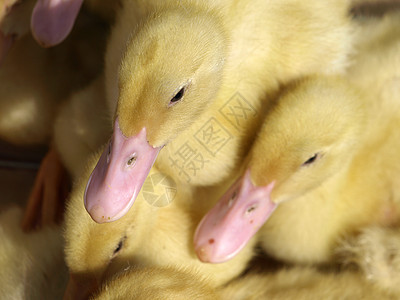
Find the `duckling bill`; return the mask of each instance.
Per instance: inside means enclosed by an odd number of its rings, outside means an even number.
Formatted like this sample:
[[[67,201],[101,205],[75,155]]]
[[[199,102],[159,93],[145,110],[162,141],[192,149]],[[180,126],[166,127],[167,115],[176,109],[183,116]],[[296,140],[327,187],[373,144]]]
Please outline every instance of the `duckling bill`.
[[[198,257],[204,262],[219,263],[230,259],[249,241],[266,222],[270,225],[270,220],[283,210],[287,203],[300,206],[292,211],[298,220],[297,227],[302,222],[299,211],[304,207],[311,206],[312,202],[296,204],[301,199],[317,199],[323,208],[325,196],[317,194],[322,183],[330,182],[332,174],[340,174],[339,169],[345,170],[351,159],[351,151],[356,151],[353,144],[354,138],[362,129],[362,122],[353,125],[347,110],[354,109],[353,116],[361,116],[358,95],[351,85],[347,85],[338,78],[321,76],[300,81],[288,89],[268,115],[251,152],[251,160],[244,175],[240,178],[234,187],[227,191],[218,204],[203,218],[196,232],[194,243]],[[331,162],[335,154],[342,150],[345,156],[336,167]],[[237,191],[231,206],[226,200],[234,191]],[[327,194],[331,195],[340,188],[332,187]],[[272,213],[279,203],[279,209]],[[207,243],[211,238],[215,242]],[[274,229],[283,225],[275,225]],[[277,139],[270,139],[275,135]],[[328,191],[326,186],[322,189]]]
[[[118,117],[115,122],[114,131],[109,145],[104,151],[89,179],[86,189],[84,199],[86,209],[94,221],[101,223],[114,221],[122,217],[132,206],[158,154],[162,147],[157,147],[153,148],[147,141],[146,128],[143,128],[138,134],[128,138],[123,135],[119,126]],[[112,198],[114,201],[107,201]]]
[[[40,45],[44,47],[50,47],[58,44],[66,38],[72,29],[75,21],[84,0],[70,0],[66,1],[58,0],[38,0],[32,13],[31,26],[33,35]]]
[[[266,221],[276,208],[277,204],[272,202],[269,195],[274,186],[274,181],[266,186],[256,187],[251,181],[249,169],[242,178],[238,179],[222,197],[215,207],[207,213],[199,225],[195,235],[196,252],[200,260],[204,262],[219,263],[227,261],[236,255],[247,243],[250,239]]]

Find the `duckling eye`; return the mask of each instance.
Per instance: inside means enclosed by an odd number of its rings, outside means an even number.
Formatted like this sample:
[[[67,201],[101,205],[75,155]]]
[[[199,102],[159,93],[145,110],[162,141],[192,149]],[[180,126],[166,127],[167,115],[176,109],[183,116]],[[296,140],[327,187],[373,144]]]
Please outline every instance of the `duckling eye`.
[[[182,87],[177,93],[170,101],[169,106],[171,106],[175,104],[181,100],[183,98],[185,90],[185,87]]]
[[[319,153],[315,153],[315,154],[303,163],[302,166],[310,165],[314,163],[319,157],[320,156]]]
[[[122,248],[125,240],[125,236],[123,239],[121,239],[114,251],[112,257],[115,257]]]

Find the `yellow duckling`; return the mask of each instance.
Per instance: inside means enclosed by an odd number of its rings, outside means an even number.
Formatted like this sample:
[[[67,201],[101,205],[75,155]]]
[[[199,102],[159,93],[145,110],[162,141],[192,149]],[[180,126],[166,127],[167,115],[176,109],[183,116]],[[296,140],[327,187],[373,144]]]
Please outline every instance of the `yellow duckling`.
[[[203,220],[196,234],[196,248],[202,261],[218,262],[227,260],[256,233],[259,228],[264,224],[259,234],[263,247],[270,253],[277,257],[296,262],[324,262],[330,259],[335,242],[347,229],[351,231],[378,218],[373,218],[380,203],[375,197],[357,197],[363,204],[358,203],[352,197],[354,192],[349,188],[357,187],[353,179],[350,185],[348,177],[357,169],[356,178],[361,178],[358,172],[366,175],[366,168],[358,171],[356,161],[364,147],[362,136],[367,116],[362,108],[362,104],[366,102],[348,85],[338,78],[320,77],[303,80],[287,89],[268,114],[249,155],[245,175],[230,188],[218,204]],[[206,244],[210,238],[216,241],[211,245]],[[237,239],[229,239],[232,234]],[[365,185],[361,184],[359,189],[363,189]]]
[[[117,18],[106,56],[106,91],[109,111],[115,115],[114,132],[109,148],[113,157],[109,162],[109,168],[114,168],[107,182],[118,182],[130,177],[136,178],[127,189],[120,191],[119,207],[111,208],[109,196],[102,195],[101,199],[94,195],[86,200],[86,208],[97,223],[105,220],[95,213],[109,207],[106,220],[114,221],[131,205],[159,152],[155,166],[178,181],[198,185],[214,184],[224,179],[239,166],[259,125],[266,96],[274,94],[280,85],[302,75],[313,73],[335,73],[343,70],[351,47],[351,38],[348,14],[348,1],[307,2],[294,0],[280,1],[232,1],[202,2],[186,1],[125,1]],[[132,167],[128,173],[117,172],[127,164]],[[97,171],[104,167],[99,165],[92,177],[101,176]]]
[[[68,272],[63,259],[62,242],[62,235],[59,227],[50,227],[31,234],[24,234],[20,228],[19,223],[22,217],[22,212],[20,208],[15,207],[4,210],[0,213],[0,266],[1,270],[0,275],[0,299],[60,299],[67,283],[68,276]]]
[[[251,273],[243,277],[234,280],[224,287],[220,289],[219,294],[220,298],[226,300],[248,300],[265,299],[284,300],[288,299],[307,300],[317,300],[322,299],[326,300],[347,299],[366,299],[370,300],[379,299],[396,299],[399,294],[393,294],[382,290],[370,284],[360,272],[344,271],[337,272],[331,271],[320,271],[311,267],[295,267],[293,268],[283,269],[276,272],[268,273]]]
[[[78,20],[76,29],[65,43],[56,48],[47,50],[39,47],[28,34],[16,41],[11,52],[0,69],[0,137],[5,140],[14,144],[23,145],[47,144],[52,134],[54,119],[59,104],[73,92],[89,83],[102,69],[101,61],[105,45],[105,33],[98,29],[106,30],[106,26],[97,18],[83,13]],[[24,1],[21,7],[26,7]]]
[[[164,268],[156,267],[149,267],[145,268],[131,268],[120,273],[102,285],[99,293],[91,298],[96,300],[107,299],[212,299],[230,300],[271,299],[278,300],[295,299],[314,300],[325,299],[329,300],[342,299],[395,299],[397,294],[384,291],[370,284],[360,272],[344,270],[340,271],[330,270],[321,271],[311,267],[296,267],[290,268],[286,267],[275,271],[257,273],[253,271],[245,275],[234,279],[227,284],[218,288],[212,288],[207,280],[189,269],[179,269],[171,267]]]
[[[371,104],[371,110],[375,110],[376,118],[376,130],[379,131],[384,122],[390,122],[391,118],[389,116],[399,112],[400,86],[400,43],[399,39],[400,13],[388,13],[382,20],[367,20],[360,24],[357,45],[357,62],[348,72],[348,78],[352,83],[369,92],[371,97],[379,100]],[[400,258],[397,254],[400,248],[398,211],[398,192],[394,189],[388,201],[393,204],[385,210],[386,222],[394,225],[389,227],[374,225],[362,230],[358,236],[343,244],[344,257],[360,266],[371,281],[384,288],[400,292]],[[393,168],[388,156],[388,172]],[[386,173],[385,169],[377,169],[378,172]],[[391,156],[395,157],[395,147]],[[396,136],[390,136],[391,140]],[[390,185],[388,188],[390,193]]]
[[[66,293],[75,300],[78,293],[88,295],[105,280],[116,273],[130,266],[163,267],[173,266],[187,268],[198,274],[207,277],[214,288],[225,283],[242,272],[253,253],[252,242],[234,259],[225,264],[203,264],[197,258],[193,249],[192,240],[195,228],[203,214],[209,209],[213,199],[227,187],[201,188],[193,190],[190,186],[175,184],[171,178],[167,177],[153,168],[140,194],[136,205],[122,218],[113,223],[99,224],[93,221],[87,213],[82,200],[85,193],[90,193],[85,188],[86,182],[100,155],[96,155],[90,159],[89,166],[72,192],[65,218],[66,259],[71,275],[71,279]],[[156,186],[163,187],[163,193],[159,194],[153,190]],[[158,207],[171,203],[165,207]],[[154,203],[155,199],[160,202]]]
[[[398,14],[389,17],[376,32],[381,32],[366,45],[360,42],[359,53],[345,78],[312,78],[301,81],[286,90],[268,114],[249,155],[245,174],[223,197],[217,206],[203,220],[196,234],[196,248],[202,260],[215,262],[227,260],[240,250],[267,220],[258,234],[264,250],[279,258],[300,263],[322,263],[332,261],[335,250],[342,238],[353,235],[366,226],[373,225],[383,226],[396,224],[399,220],[399,200],[400,162],[396,151],[400,146],[400,137],[397,129],[400,124],[398,71],[400,67],[400,41],[398,37],[400,19]],[[364,34],[374,36],[366,27]],[[211,239],[215,240],[211,246],[206,242]],[[360,90],[367,91],[364,95]],[[229,239],[233,234],[234,240]]]
[[[212,288],[206,280],[194,272],[187,269],[178,269],[171,267],[159,268],[161,267],[148,267],[146,268],[138,268],[123,272],[102,286],[100,292],[91,299],[95,300],[120,299],[134,299],[141,300],[153,299],[157,300],[168,299],[182,299],[215,300],[220,299],[216,289]]]
[[[99,29],[106,30],[106,25],[97,18],[86,14],[81,14],[77,21],[76,29],[66,41],[58,47],[50,49],[43,49],[36,44],[30,35],[26,35],[15,42],[12,50],[7,57],[0,69],[0,139],[16,145],[27,146],[49,144],[53,133],[55,117],[60,106],[69,96],[90,82],[103,69],[101,64],[105,43],[105,33]],[[34,198],[41,193],[42,187],[36,188],[32,194]],[[50,185],[45,189],[52,190],[55,195],[59,189]],[[32,223],[28,215],[26,224]],[[50,182],[58,176],[50,176]],[[48,206],[51,210],[54,205]],[[52,161],[50,168],[54,167]],[[41,207],[35,204],[34,207]]]

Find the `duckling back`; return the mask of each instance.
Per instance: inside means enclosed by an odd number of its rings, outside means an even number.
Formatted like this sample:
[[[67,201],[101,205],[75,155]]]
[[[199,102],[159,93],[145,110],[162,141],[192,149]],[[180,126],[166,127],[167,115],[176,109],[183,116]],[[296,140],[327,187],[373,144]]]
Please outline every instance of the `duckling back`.
[[[206,280],[194,272],[189,269],[182,269],[170,267],[166,268],[156,268],[142,268],[125,271],[120,274],[112,280],[103,285],[100,292],[93,299],[101,300],[112,299],[159,299],[159,300],[166,299],[206,299],[213,300],[219,298],[216,290],[209,286]]]
[[[3,211],[0,215],[0,264],[1,268],[0,279],[0,299],[53,299],[62,297],[67,279],[67,270],[63,260],[62,245],[62,239],[60,228],[47,228],[35,233],[27,234],[23,233],[20,227],[20,223],[22,216],[22,211],[18,208],[14,207]]]

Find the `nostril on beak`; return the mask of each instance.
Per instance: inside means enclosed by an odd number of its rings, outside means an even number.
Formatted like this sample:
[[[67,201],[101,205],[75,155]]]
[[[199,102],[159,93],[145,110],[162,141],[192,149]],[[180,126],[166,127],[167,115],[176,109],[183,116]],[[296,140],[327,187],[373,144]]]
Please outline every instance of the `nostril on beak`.
[[[248,208],[247,209],[245,214],[248,215],[249,215],[254,211],[257,209],[257,205],[253,205]]]
[[[134,154],[127,160],[126,165],[129,169],[130,168],[134,166],[136,162],[137,158],[136,154]]]

